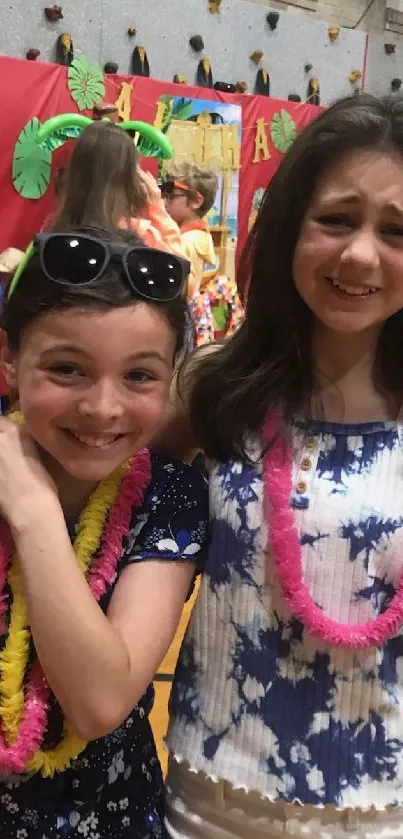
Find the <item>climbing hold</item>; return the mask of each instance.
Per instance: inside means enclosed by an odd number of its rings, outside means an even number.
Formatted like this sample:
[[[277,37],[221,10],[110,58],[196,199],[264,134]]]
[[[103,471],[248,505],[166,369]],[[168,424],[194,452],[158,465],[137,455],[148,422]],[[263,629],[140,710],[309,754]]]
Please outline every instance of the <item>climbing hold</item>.
[[[69,32],[65,32],[60,35],[57,41],[56,48],[56,58],[58,63],[64,66],[70,66],[74,59],[74,54],[72,38]]]
[[[222,0],[208,0],[208,11],[213,14],[218,14],[220,11],[220,7]]]
[[[243,94],[247,92],[248,88],[247,82],[243,80],[240,80],[235,83],[236,92]]]
[[[274,31],[277,27],[278,22],[280,16],[278,12],[269,12],[266,17],[266,20],[271,30]]]
[[[61,19],[63,19],[62,7],[57,5],[53,5],[52,7],[45,7],[44,12],[46,17],[49,22],[56,22]]]
[[[150,69],[147,54],[145,48],[141,46],[134,48],[132,56],[131,67],[131,71],[134,76],[150,77]]]
[[[355,83],[361,79],[362,75],[361,71],[357,69],[353,69],[350,74],[348,78],[350,82],[350,83],[354,84]]]
[[[307,63],[304,65],[304,69],[305,73],[309,73],[313,69],[313,65],[309,63]]]
[[[200,61],[197,69],[196,77],[196,81],[199,86],[209,88],[213,88],[213,78],[212,74],[211,65],[209,59],[205,59]]]
[[[187,79],[184,75],[180,74],[175,74],[173,78],[173,82],[177,84],[187,85],[188,84],[188,80]]]
[[[400,90],[402,84],[402,80],[399,78],[393,78],[391,82],[391,90],[395,92],[399,90]]]
[[[218,81],[216,82],[215,82],[213,86],[215,90],[226,93],[235,93],[236,91],[236,87],[233,83],[229,83]]]
[[[288,101],[293,102],[301,102],[301,98],[298,94],[292,93],[290,93],[287,98],[288,98]]]
[[[255,50],[250,56],[250,60],[254,62],[257,66],[263,57],[265,55],[264,54],[262,50]]]
[[[137,32],[137,29],[133,26],[132,26],[128,28],[127,33],[129,37],[132,37],[136,36]]]
[[[36,60],[40,55],[40,50],[35,48],[32,48],[27,51],[26,55],[26,59],[32,61],[36,61]]]
[[[386,54],[389,55],[394,54],[396,50],[396,45],[392,43],[385,43],[384,46]]]
[[[201,35],[194,35],[189,39],[189,43],[194,52],[199,53],[203,51],[204,49],[204,41]]]
[[[109,74],[114,74],[118,73],[119,65],[115,62],[106,62],[103,69],[104,73]]]
[[[255,93],[259,95],[270,96],[270,79],[268,71],[263,68],[258,71],[256,78],[255,85]]]
[[[307,103],[315,105],[320,105],[320,90],[319,79],[314,78],[309,81],[308,88]]]
[[[340,32],[340,27],[338,26],[329,26],[328,31],[329,39],[334,42],[338,39]]]

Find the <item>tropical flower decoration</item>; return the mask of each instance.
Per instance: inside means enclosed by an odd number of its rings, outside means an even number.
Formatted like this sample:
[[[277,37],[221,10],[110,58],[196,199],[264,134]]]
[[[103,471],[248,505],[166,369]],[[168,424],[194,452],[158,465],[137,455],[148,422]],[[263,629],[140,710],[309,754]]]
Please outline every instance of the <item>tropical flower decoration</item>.
[[[17,140],[14,151],[12,169],[12,177],[14,188],[22,197],[35,200],[41,198],[46,192],[50,181],[52,152],[64,144],[67,140],[76,138],[93,120],[81,114],[69,113],[56,116],[48,120],[43,125],[36,116],[24,126]],[[133,135],[134,142],[140,155],[154,157],[161,159],[172,159],[174,153],[172,145],[164,133],[148,123],[136,121],[121,122],[120,127]]]

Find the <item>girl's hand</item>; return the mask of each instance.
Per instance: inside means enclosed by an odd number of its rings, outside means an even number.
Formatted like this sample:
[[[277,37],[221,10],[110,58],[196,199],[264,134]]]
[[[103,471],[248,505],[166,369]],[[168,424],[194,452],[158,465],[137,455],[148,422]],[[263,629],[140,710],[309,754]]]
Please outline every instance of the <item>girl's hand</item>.
[[[161,192],[154,177],[149,173],[145,172],[140,169],[139,172],[141,183],[144,193],[147,204],[154,204],[159,202],[162,200],[161,196]]]
[[[42,499],[57,498],[57,490],[50,476],[41,463],[38,448],[35,442],[25,429],[23,424],[17,423],[9,419],[0,417],[0,512],[7,521],[11,527],[21,522],[25,514],[39,505]]]

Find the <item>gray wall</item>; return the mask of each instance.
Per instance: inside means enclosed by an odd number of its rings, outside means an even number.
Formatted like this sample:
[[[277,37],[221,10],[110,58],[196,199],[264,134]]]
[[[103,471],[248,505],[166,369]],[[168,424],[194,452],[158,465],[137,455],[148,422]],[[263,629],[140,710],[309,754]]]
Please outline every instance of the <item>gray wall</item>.
[[[344,28],[335,44],[329,41],[327,23],[289,11],[281,12],[278,28],[272,33],[264,19],[270,7],[243,0],[223,0],[220,15],[210,15],[207,10],[207,0],[90,0],[64,0],[64,19],[55,24],[46,22],[43,10],[45,3],[53,4],[53,0],[3,0],[0,9],[0,53],[24,58],[29,47],[41,49],[41,60],[54,60],[57,36],[65,30],[72,34],[76,55],[81,52],[102,64],[106,61],[117,61],[121,73],[129,73],[131,52],[136,45],[146,46],[152,77],[172,81],[174,73],[183,73],[193,84],[198,61],[205,56],[212,60],[214,79],[226,81],[246,80],[252,93],[257,68],[248,58],[255,49],[262,49],[265,54],[262,64],[268,69],[271,79],[271,95],[284,99],[292,92],[306,98],[308,76],[304,73],[304,63],[313,64],[312,74],[320,80],[323,105],[352,90],[347,77],[352,69],[362,69],[365,45],[365,33]],[[204,56],[195,56],[187,43],[193,34],[202,34],[206,46]],[[128,26],[136,26],[138,34],[134,40],[127,36]]]
[[[371,33],[383,33],[385,28],[386,12],[386,5],[389,0],[377,0],[371,7],[368,0],[270,0],[278,9],[289,10],[308,15],[310,19],[322,20],[351,29],[356,29]],[[247,0],[251,2],[258,3],[264,6],[268,4],[269,0]]]
[[[384,37],[374,35],[369,37],[368,61],[367,65],[366,82],[366,91],[379,95],[391,92],[390,85],[393,78],[401,78],[403,81],[403,42],[395,39],[392,33],[386,33]],[[388,56],[385,52],[384,42],[391,42],[396,44],[396,53]],[[403,92],[403,86],[400,92]]]

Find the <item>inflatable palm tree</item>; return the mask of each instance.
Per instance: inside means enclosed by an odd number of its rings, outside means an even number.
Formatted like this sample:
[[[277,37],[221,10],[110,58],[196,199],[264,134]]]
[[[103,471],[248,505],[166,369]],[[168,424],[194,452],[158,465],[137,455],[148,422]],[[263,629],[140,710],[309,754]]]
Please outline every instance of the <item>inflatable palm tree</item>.
[[[52,153],[70,139],[75,139],[92,121],[89,117],[75,113],[67,113],[53,117],[42,124],[36,116],[24,126],[15,144],[12,169],[12,176],[14,188],[22,197],[30,199],[39,199],[46,193],[51,177],[51,169]],[[133,140],[141,156],[155,157],[161,160],[172,159],[174,153],[172,145],[165,134],[149,124],[141,121],[120,122],[120,127],[133,135]]]

